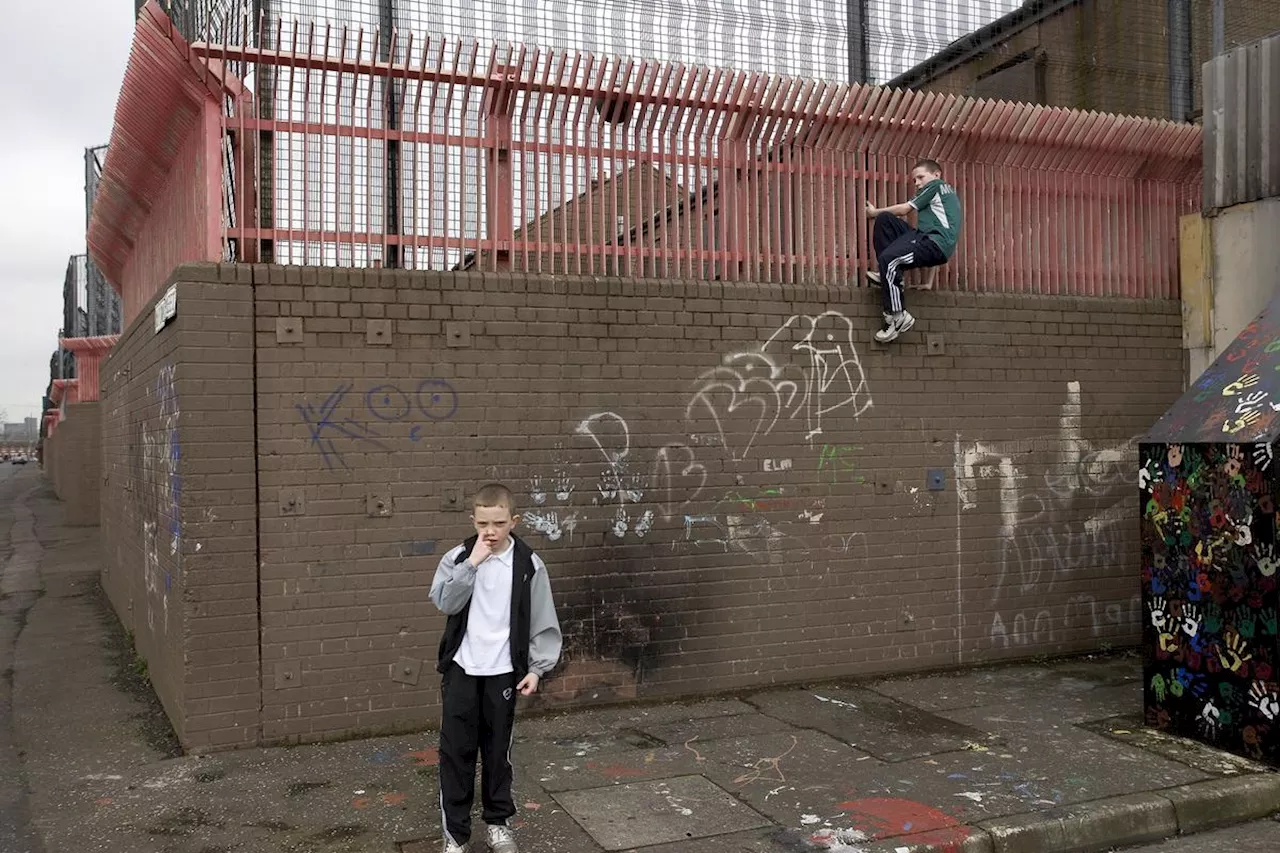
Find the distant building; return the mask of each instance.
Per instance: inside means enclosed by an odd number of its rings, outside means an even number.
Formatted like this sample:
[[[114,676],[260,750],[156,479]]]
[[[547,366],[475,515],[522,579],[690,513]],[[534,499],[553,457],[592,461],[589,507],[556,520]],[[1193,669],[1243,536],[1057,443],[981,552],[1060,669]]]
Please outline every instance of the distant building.
[[[34,418],[26,418],[24,422],[4,423],[3,428],[3,441],[10,443],[34,442],[38,437],[38,421]]]
[[[1175,19],[1169,0],[1028,0],[1022,6],[970,34],[887,82],[887,86],[974,97],[1029,102],[1052,106],[1183,121],[1197,119],[1202,109],[1201,68],[1212,56],[1212,0],[1185,0],[1186,17]],[[1227,6],[1224,34],[1225,47],[1252,42],[1280,29],[1280,4],[1274,0],[1232,0]]]

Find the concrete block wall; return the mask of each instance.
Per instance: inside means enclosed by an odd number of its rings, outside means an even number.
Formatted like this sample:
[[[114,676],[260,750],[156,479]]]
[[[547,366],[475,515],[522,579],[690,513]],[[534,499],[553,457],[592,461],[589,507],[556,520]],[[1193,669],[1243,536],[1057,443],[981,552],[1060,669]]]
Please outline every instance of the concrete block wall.
[[[443,622],[426,597],[437,559],[468,532],[467,496],[487,479],[504,480],[518,492],[524,536],[548,561],[566,638],[565,659],[537,703],[564,704],[747,688],[776,682],[883,673],[1133,644],[1139,636],[1136,512],[1131,485],[1138,437],[1178,395],[1184,380],[1178,303],[961,294],[910,294],[917,329],[888,348],[871,341],[879,322],[878,293],[848,288],[269,267],[180,267],[176,345],[160,359],[132,329],[111,364],[177,364],[182,583],[192,584],[196,559],[228,572],[221,602],[232,622],[198,621],[193,594],[182,595],[182,643],[261,643],[256,735],[264,742],[288,742],[419,728],[433,723],[439,695],[434,653]],[[239,668],[229,696],[247,702],[221,718],[183,693],[184,714],[209,719],[199,749],[241,743],[253,725]],[[195,434],[198,406],[217,428]],[[187,665],[185,685],[212,664]],[[199,524],[228,524],[220,538]],[[252,321],[252,342],[237,331]]]

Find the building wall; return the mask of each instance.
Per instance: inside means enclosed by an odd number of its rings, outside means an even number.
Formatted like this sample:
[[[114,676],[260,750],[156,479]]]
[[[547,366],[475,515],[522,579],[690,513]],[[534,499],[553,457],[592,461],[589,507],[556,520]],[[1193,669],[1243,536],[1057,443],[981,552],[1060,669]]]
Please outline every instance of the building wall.
[[[434,653],[443,621],[426,596],[438,558],[469,532],[467,496],[485,480],[504,480],[518,492],[523,533],[549,564],[565,637],[565,656],[538,705],[703,693],[795,680],[906,671],[1137,643],[1139,631],[1134,441],[1183,389],[1179,306],[1175,302],[912,293],[917,329],[889,348],[870,341],[879,319],[878,296],[864,289],[282,267],[189,266],[178,269],[178,317],[157,335],[149,320],[132,327],[103,370],[108,482],[103,500],[110,597],[132,628],[183,741],[194,750],[413,729],[432,723],[439,694]]]
[[[58,427],[54,437],[53,467],[51,471],[55,492],[65,503],[66,522],[72,525],[95,526],[99,525],[99,485],[101,478],[101,417],[98,404],[94,402],[66,404],[63,420]]]
[[[1225,350],[1270,301],[1280,281],[1280,247],[1274,237],[1280,230],[1280,197],[1236,205],[1218,211],[1212,216],[1193,214],[1182,217],[1180,240],[1181,263],[1180,269],[1184,324],[1184,343],[1188,353],[1188,384],[1193,383]]]
[[[252,407],[251,301],[249,289],[223,287],[206,282],[174,280],[178,289],[177,316],[159,332],[154,329],[151,304],[133,324],[102,366],[104,588],[147,664],[150,678],[184,745],[193,751],[255,743],[259,739],[256,540]]]
[[[48,437],[45,442],[44,465],[46,473],[54,489],[55,495],[61,498],[61,485],[58,475],[57,463],[59,458],[57,436],[56,431],[53,435]]]
[[[1166,0],[1084,0],[1058,14],[1017,31],[985,53],[917,87],[926,90],[982,97],[1035,101],[1049,105],[1159,118],[1170,118],[1170,82],[1168,58],[1168,17]],[[1280,29],[1280,7],[1271,0],[1232,0],[1227,18],[1226,45],[1248,42]],[[1212,0],[1194,0],[1192,7],[1192,56],[1194,109],[1202,106],[1202,64],[1212,57]]]

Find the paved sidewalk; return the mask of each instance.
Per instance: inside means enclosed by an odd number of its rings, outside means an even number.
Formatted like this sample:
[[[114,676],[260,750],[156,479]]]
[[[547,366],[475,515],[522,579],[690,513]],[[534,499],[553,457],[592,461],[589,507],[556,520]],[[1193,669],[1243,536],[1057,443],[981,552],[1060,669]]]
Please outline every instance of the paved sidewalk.
[[[1140,729],[1140,662],[1130,654],[932,676],[783,688],[703,701],[631,706],[520,719],[515,747],[520,840],[525,853],[595,853],[644,847],[647,853],[794,853],[825,849],[848,852],[1086,853],[1249,820],[1280,812],[1280,774],[1230,755]],[[26,807],[42,853],[258,853],[437,853],[439,833],[434,733],[199,757],[171,756],[173,745],[151,697],[132,688],[120,632],[97,587],[97,530],[63,527],[61,508],[37,468],[0,481],[0,502],[34,512],[40,587],[14,649],[13,724],[27,791]]]

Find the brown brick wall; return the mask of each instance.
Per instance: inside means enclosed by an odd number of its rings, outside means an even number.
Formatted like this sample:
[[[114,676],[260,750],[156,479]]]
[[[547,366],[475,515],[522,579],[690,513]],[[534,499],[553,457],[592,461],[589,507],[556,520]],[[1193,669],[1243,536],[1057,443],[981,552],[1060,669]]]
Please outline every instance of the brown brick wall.
[[[259,686],[255,500],[252,406],[252,289],[234,284],[234,268],[220,284],[218,267],[196,266],[177,270],[177,317],[156,333],[149,305],[102,366],[104,473],[102,498],[105,556],[104,586],[148,666],[151,679],[184,745],[193,751],[249,744],[259,741]]]
[[[435,562],[468,531],[466,513],[448,508],[486,479],[503,479],[518,490],[525,512],[524,533],[550,564],[566,634],[566,663],[548,687],[556,701],[703,692],[778,681],[891,671],[1136,642],[1138,586],[1128,479],[1135,437],[1181,390],[1180,320],[1177,304],[958,295],[917,296],[919,326],[890,349],[870,342],[880,314],[874,293],[835,288],[259,268],[271,283],[256,286],[265,737],[311,739],[345,731],[385,731],[422,725],[437,699],[434,652],[442,622],[426,598]],[[942,471],[944,490],[927,490],[929,469]]]
[[[864,289],[245,266],[181,268],[176,325],[160,333],[133,328],[104,371],[108,431],[163,430],[163,414],[146,395],[165,365],[173,363],[181,457],[179,567],[160,549],[189,662],[182,672],[182,737],[200,749],[252,742],[282,742],[418,728],[433,723],[438,693],[434,654],[443,622],[426,597],[437,559],[468,532],[466,496],[484,480],[503,479],[519,492],[524,534],[548,562],[566,636],[566,657],[539,701],[546,704],[699,693],[786,681],[889,672],[1134,644],[1139,626],[1132,441],[1178,396],[1184,373],[1177,303],[957,294],[910,294],[917,328],[889,348],[873,343],[879,296]],[[121,534],[107,535],[130,579],[112,597],[145,615],[144,509],[122,481],[131,471],[120,450],[107,453]],[[141,466],[133,477],[144,494],[167,494]]]
[[[99,524],[99,486],[101,479],[101,413],[97,402],[67,404],[63,419],[55,431],[50,471],[54,482],[55,492],[66,504],[65,515],[68,525],[95,526]]]
[[[44,468],[56,495],[61,498],[61,485],[58,478],[57,462],[58,456],[57,450],[58,446],[56,428],[54,434],[45,438],[44,447]]]

